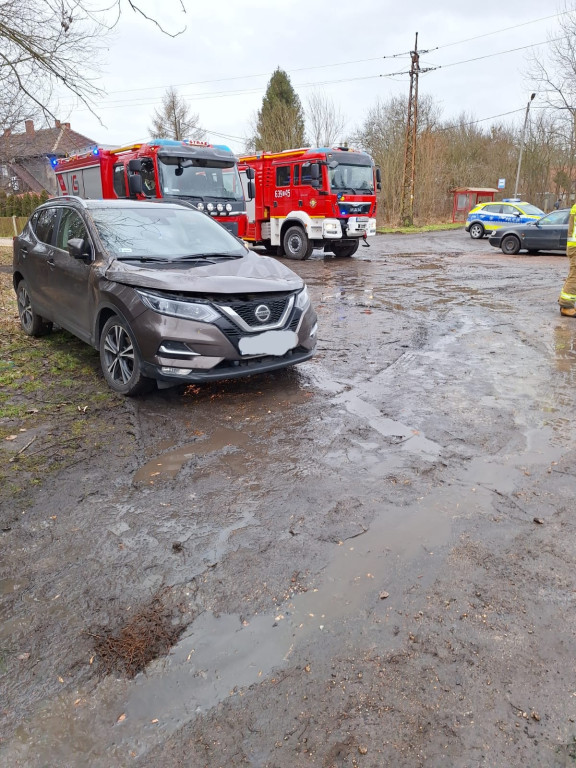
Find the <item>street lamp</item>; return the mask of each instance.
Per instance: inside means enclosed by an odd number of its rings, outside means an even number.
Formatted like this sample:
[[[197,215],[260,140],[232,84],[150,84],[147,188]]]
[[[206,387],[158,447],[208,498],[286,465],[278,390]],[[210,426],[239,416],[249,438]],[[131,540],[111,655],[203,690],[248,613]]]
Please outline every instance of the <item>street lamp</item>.
[[[524,123],[522,138],[519,157],[518,164],[515,187],[514,192],[514,198],[517,198],[518,194],[519,181],[520,177],[521,165],[525,141],[526,132],[529,114],[531,103],[535,97],[537,93],[532,93],[529,100],[527,104]]]

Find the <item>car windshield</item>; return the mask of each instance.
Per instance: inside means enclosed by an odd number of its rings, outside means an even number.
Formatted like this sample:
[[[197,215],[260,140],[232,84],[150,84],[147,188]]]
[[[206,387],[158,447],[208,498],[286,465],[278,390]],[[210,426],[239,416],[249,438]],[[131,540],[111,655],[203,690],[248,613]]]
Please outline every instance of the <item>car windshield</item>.
[[[374,192],[373,179],[373,166],[347,165],[339,162],[335,167],[328,167],[330,187],[332,191],[351,191],[360,194],[371,194]]]
[[[191,198],[203,201],[205,198],[229,201],[243,201],[243,193],[240,178],[236,164],[232,162],[221,162],[210,160],[159,156],[159,170],[163,196],[168,197],[173,196]]]
[[[529,204],[525,204],[520,207],[525,214],[530,215],[543,216],[545,212],[535,206]]]
[[[168,207],[161,204],[147,205],[143,203],[129,207],[96,208],[89,211],[102,241],[110,254],[120,259],[147,259],[176,260],[191,256],[216,255],[240,257],[246,254],[245,247],[226,230],[203,213],[187,208]]]

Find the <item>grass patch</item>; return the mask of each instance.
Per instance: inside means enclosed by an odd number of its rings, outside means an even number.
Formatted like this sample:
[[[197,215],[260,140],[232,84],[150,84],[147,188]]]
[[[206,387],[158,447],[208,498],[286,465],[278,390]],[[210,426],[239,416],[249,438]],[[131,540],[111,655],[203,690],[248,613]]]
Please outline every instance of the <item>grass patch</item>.
[[[0,246],[0,265],[5,266],[12,265],[12,246]]]
[[[102,378],[97,351],[65,331],[58,330],[38,339],[26,336],[20,327],[11,272],[0,271],[0,449],[3,460],[0,464],[0,502],[24,506],[29,489],[42,483],[47,476],[62,471],[99,451],[99,446],[113,443],[118,431],[118,409],[123,407],[125,399],[110,390]],[[11,263],[11,248],[0,248],[0,264]]]
[[[462,222],[456,223],[448,222],[450,223],[443,223],[429,224],[420,226],[404,227],[381,227],[377,228],[377,234],[412,234],[429,232],[434,231],[443,231],[459,229],[463,229],[464,225]]]

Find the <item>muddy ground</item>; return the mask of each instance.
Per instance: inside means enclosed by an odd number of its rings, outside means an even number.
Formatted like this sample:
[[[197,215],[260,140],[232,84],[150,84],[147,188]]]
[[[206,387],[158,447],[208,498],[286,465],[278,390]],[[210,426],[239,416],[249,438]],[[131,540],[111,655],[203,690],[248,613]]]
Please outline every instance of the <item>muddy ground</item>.
[[[0,765],[12,768],[237,768],[351,768],[447,768],[565,766],[576,764],[576,564],[575,452],[576,321],[559,316],[556,299],[568,266],[562,255],[506,256],[460,231],[426,235],[382,236],[352,259],[314,258],[291,266],[307,280],[320,320],[318,354],[310,362],[284,373],[196,388],[162,391],[138,400],[115,398],[104,408],[91,390],[103,392],[96,354],[88,353],[88,375],[66,401],[95,426],[40,477],[27,465],[29,483],[4,483],[0,519]],[[42,397],[22,394],[36,422],[21,433],[17,416],[3,419],[2,461],[7,463],[34,437],[33,450],[57,451],[68,435],[53,408],[45,419]],[[132,678],[139,657],[159,634],[158,656]],[[128,643],[128,657],[113,664],[114,642]]]

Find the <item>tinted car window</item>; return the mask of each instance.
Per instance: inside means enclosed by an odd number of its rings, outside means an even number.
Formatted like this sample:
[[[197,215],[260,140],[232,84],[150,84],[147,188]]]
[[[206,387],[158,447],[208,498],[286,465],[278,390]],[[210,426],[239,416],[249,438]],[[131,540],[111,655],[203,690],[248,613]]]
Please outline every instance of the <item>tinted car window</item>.
[[[118,164],[114,166],[113,173],[113,184],[114,190],[116,194],[119,198],[126,198],[127,195],[126,192],[125,169],[123,164]]]
[[[564,211],[555,211],[540,219],[538,223],[545,226],[548,225],[555,225],[555,226],[568,224],[569,214],[569,210]]]
[[[66,250],[69,239],[79,238],[87,241],[87,229],[80,215],[74,209],[64,209],[61,218],[58,231],[56,244],[58,248]]]
[[[512,205],[502,205],[501,209],[501,213],[507,215],[519,213],[518,209]]]
[[[141,175],[143,187],[143,193],[150,197],[156,196],[156,183],[154,173],[154,165],[152,159],[145,158],[142,161],[140,176]]]
[[[281,166],[276,169],[276,187],[290,186],[290,166]]]
[[[494,204],[495,205],[489,205],[485,206],[482,210],[482,212],[490,214],[497,214],[501,212],[501,207],[502,207],[499,203],[498,205]]]
[[[43,210],[39,213],[35,228],[35,233],[39,240],[50,245],[51,242],[58,213],[58,208],[48,208]]]

